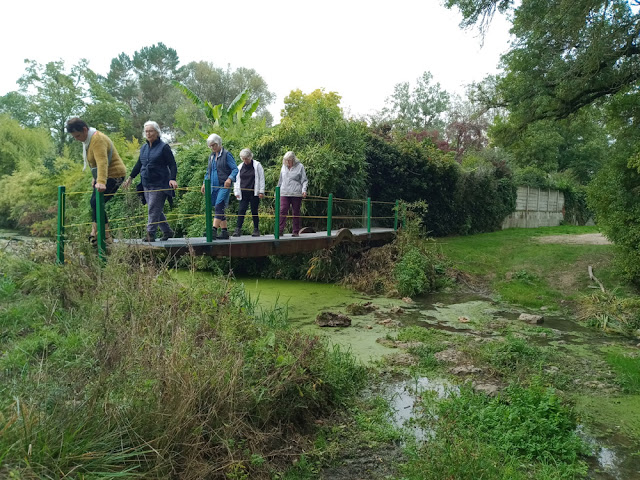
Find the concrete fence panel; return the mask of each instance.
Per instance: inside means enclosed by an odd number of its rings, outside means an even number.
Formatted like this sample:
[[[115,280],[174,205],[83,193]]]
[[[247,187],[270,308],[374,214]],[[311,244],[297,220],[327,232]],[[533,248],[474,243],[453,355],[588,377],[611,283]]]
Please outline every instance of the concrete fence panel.
[[[519,186],[517,192],[516,211],[510,215],[503,221],[502,228],[534,228],[542,226],[556,226],[560,224],[564,218],[564,196],[562,192],[556,190],[542,189],[524,186]]]

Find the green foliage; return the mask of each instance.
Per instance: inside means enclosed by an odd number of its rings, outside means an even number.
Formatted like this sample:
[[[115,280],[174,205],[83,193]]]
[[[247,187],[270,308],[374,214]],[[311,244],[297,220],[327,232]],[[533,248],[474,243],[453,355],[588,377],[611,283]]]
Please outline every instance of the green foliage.
[[[627,0],[603,1],[582,0],[578,1],[556,0],[545,3],[533,0],[516,3],[505,0],[448,0],[447,7],[458,6],[464,15],[463,24],[470,25],[480,21],[483,27],[497,9],[504,11],[513,8],[513,27],[511,31],[516,38],[510,51],[502,57],[506,72],[498,82],[499,99],[495,103],[509,107],[514,125],[524,126],[534,121],[552,118],[565,118],[584,107],[618,92],[625,92],[637,87],[640,74],[637,68],[638,56],[638,19],[640,15]]]
[[[20,123],[3,113],[0,117],[0,177],[11,174],[18,169],[25,171],[45,165],[50,165],[53,157],[53,143],[49,134],[44,129],[30,129],[21,127]]]
[[[245,89],[237,95],[227,108],[222,104],[213,105],[207,100],[203,100],[199,97],[185,85],[174,80],[172,84],[180,91],[197,107],[203,112],[213,128],[218,127],[227,127],[235,123],[246,123],[259,106],[259,99],[257,99],[245,110],[245,105],[250,95],[249,89]]]
[[[409,82],[400,83],[395,85],[393,94],[386,101],[387,106],[382,111],[383,121],[388,121],[397,131],[406,132],[412,130],[443,130],[445,125],[443,115],[448,109],[450,105],[450,95],[442,89],[438,82],[432,84],[433,78],[431,73],[426,71],[417,79],[415,88],[411,90]]]
[[[587,466],[580,456],[587,453],[587,448],[575,433],[576,417],[571,408],[563,403],[553,390],[535,384],[527,388],[515,384],[507,388],[504,395],[493,398],[474,393],[468,384],[434,406],[425,405],[432,416],[421,421],[434,432],[433,438],[422,446],[414,447],[409,463],[402,468],[409,479],[439,479],[443,478],[470,479],[482,478],[509,479],[539,478],[543,479],[580,478],[586,474]]]
[[[429,277],[429,272],[431,265],[430,259],[425,256],[418,248],[412,248],[405,253],[396,265],[394,273],[400,295],[405,296],[413,296],[428,291],[432,282]]]
[[[181,81],[184,76],[184,68],[179,66],[179,59],[177,51],[160,42],[151,46],[141,48],[131,56],[125,53],[120,54],[111,60],[110,69],[106,78],[101,79],[102,84],[107,92],[119,102],[127,106],[128,114],[130,120],[131,130],[123,132],[127,137],[135,136],[139,137],[143,129],[143,124],[151,118],[162,126],[169,127],[174,123],[174,115],[181,100],[181,95],[170,83],[175,80]]]
[[[500,227],[504,219],[515,207],[516,188],[510,177],[510,173],[498,163],[489,162],[469,171],[464,171],[455,160],[453,153],[445,153],[434,146],[432,140],[402,139],[385,139],[376,135],[369,135],[367,145],[367,160],[370,166],[371,197],[377,200],[392,201],[399,197],[407,202],[425,201],[429,207],[422,219],[422,223],[429,232],[435,236],[473,233],[494,230]]]
[[[182,83],[201,99],[207,99],[213,105],[221,104],[227,105],[247,88],[250,94],[247,104],[253,104],[259,99],[259,105],[256,111],[257,117],[265,119],[267,124],[271,126],[272,118],[266,107],[272,103],[276,95],[270,91],[266,82],[254,69],[240,67],[232,71],[230,65],[225,69],[215,66],[210,62],[200,61],[187,64],[184,68],[186,76]]]
[[[482,354],[483,360],[498,372],[504,374],[527,371],[536,371],[541,363],[544,359],[543,351],[538,347],[532,345],[525,339],[508,336],[504,342],[491,342],[484,346]]]
[[[74,115],[80,115],[84,110],[87,94],[86,73],[88,69],[88,62],[83,59],[67,73],[62,60],[52,62],[42,65],[32,60],[24,60],[27,65],[24,75],[18,80],[21,92],[29,99],[27,105],[29,115],[37,119],[35,124],[52,132],[58,155],[62,154],[65,146],[71,141],[65,131],[65,124],[68,118]]]
[[[615,370],[622,388],[625,393],[634,394],[640,393],[640,359],[635,352],[612,351],[607,354],[606,359],[607,363]]]
[[[326,216],[326,199],[312,197],[326,197],[332,192],[335,198],[353,200],[355,202],[335,202],[333,216],[356,217],[352,219],[334,220],[334,228],[361,225],[362,205],[368,187],[365,153],[366,124],[359,122],[346,120],[339,106],[340,97],[333,92],[326,93],[320,89],[305,95],[298,89],[285,98],[285,106],[281,123],[259,141],[252,150],[265,167],[266,185],[276,185],[282,165],[282,156],[291,149],[304,165],[309,179],[309,199],[303,203],[302,216]],[[320,229],[326,225],[326,220],[303,219],[304,224]]]
[[[0,253],[1,289],[5,313],[0,321],[0,417],[3,472],[11,472],[19,478],[42,478],[71,474],[94,478],[179,476],[186,479],[206,478],[265,478],[280,469],[283,447],[310,430],[317,418],[349,401],[365,383],[367,371],[347,352],[327,345],[322,340],[279,327],[286,324],[286,309],[272,315],[258,314],[253,303],[240,288],[219,277],[210,277],[205,284],[193,277],[180,282],[169,276],[160,262],[144,260],[144,256],[115,248],[107,265],[94,264],[87,255],[81,264],[72,257],[64,268],[48,262],[36,263]]]
[[[633,157],[626,156],[622,153],[613,157],[602,169],[588,188],[587,197],[589,206],[595,213],[597,223],[605,235],[615,243],[618,248],[616,258],[618,267],[622,275],[630,281],[640,285],[640,198],[637,193],[640,189],[640,174],[633,164]]]

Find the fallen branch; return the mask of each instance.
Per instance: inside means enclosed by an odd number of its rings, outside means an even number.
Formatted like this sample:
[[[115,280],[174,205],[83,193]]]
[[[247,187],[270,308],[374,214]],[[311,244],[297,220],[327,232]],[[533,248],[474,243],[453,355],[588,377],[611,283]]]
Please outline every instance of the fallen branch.
[[[602,292],[605,292],[605,289],[603,285],[600,280],[597,279],[593,274],[593,269],[591,265],[589,265],[588,268],[589,277],[591,280],[596,282],[599,286]]]

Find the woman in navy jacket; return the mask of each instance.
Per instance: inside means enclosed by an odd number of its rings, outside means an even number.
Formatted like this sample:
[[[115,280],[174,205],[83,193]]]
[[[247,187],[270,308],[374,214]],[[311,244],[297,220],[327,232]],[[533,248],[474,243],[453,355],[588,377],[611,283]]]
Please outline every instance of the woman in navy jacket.
[[[144,124],[144,134],[147,141],[141,148],[139,158],[129,177],[122,186],[127,189],[135,177],[140,173],[146,202],[148,207],[148,223],[144,240],[148,242],[154,242],[158,227],[162,231],[163,235],[161,239],[165,241],[174,236],[174,232],[167,222],[163,209],[166,198],[171,197],[176,194],[172,189],[177,188],[176,178],[177,174],[177,165],[172,151],[169,145],[160,139],[161,132],[158,124],[153,121],[149,121]]]

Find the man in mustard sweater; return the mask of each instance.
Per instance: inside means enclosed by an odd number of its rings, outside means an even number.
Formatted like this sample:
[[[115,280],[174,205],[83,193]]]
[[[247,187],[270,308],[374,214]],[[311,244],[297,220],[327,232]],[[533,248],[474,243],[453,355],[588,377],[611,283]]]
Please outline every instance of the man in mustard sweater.
[[[126,174],[126,168],[113,143],[109,137],[93,128],[89,127],[86,122],[77,117],[68,120],[66,125],[67,131],[74,139],[83,143],[83,153],[84,165],[83,170],[89,165],[93,175],[92,184],[93,192],[90,203],[92,211],[92,227],[89,239],[92,244],[97,244],[96,203],[96,190],[103,193],[105,203],[110,200],[123,182]],[[111,239],[107,218],[105,212],[105,227],[107,241]]]

